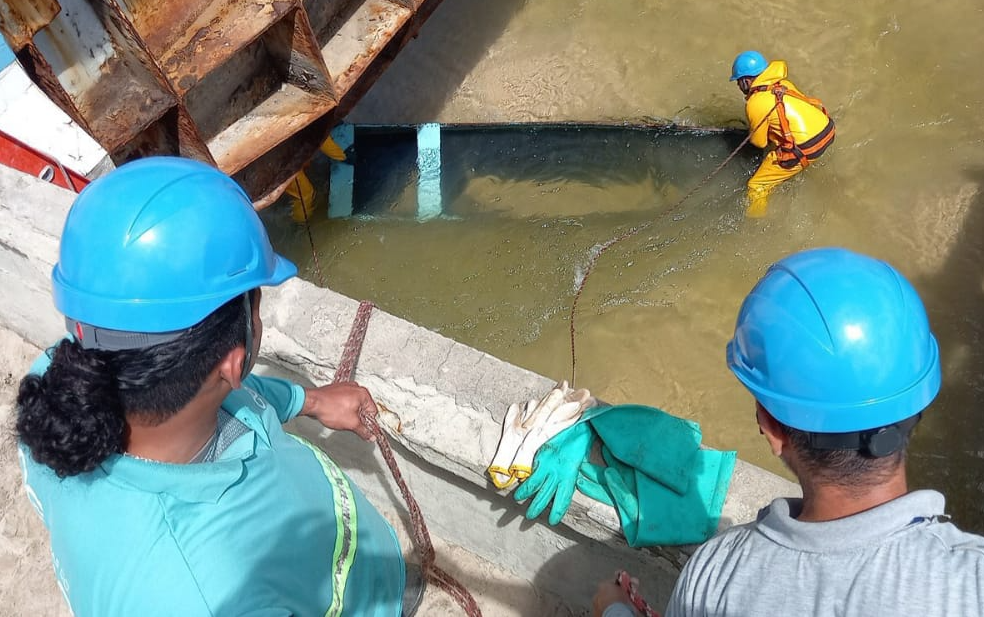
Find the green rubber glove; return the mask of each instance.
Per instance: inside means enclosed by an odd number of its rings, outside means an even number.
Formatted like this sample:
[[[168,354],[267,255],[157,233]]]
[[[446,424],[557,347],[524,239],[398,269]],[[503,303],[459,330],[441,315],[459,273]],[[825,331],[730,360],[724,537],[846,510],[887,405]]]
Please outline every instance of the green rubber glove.
[[[619,517],[623,532],[627,539],[635,539],[639,515],[638,499],[636,497],[636,470],[621,463],[603,443],[601,449],[602,455],[608,466],[597,465],[586,461],[580,467],[576,486],[579,491],[591,498],[614,507]]]
[[[694,476],[686,493],[682,495],[639,470],[620,464],[603,445],[602,452],[610,466],[604,467],[587,463],[581,466],[576,488],[586,495],[616,508],[628,544],[633,547],[690,544],[700,543],[711,537],[716,530],[735,462],[736,453],[732,451],[700,450],[696,455],[692,472]]]
[[[579,469],[579,474],[576,484],[576,488],[585,495],[590,498],[615,508],[615,504],[604,477],[606,466],[600,465],[585,461]]]
[[[558,433],[539,448],[533,461],[532,474],[513,493],[516,502],[522,502],[532,497],[525,518],[533,519],[539,516],[552,501],[552,505],[548,519],[549,525],[555,525],[561,521],[570,505],[578,478],[579,468],[586,458],[595,439],[595,435],[588,422],[580,422]]]
[[[716,531],[736,460],[736,452],[701,449],[696,455],[692,472],[694,476],[686,493],[681,495],[647,475],[636,471],[638,505],[638,519],[632,546],[695,544],[707,541]]]
[[[642,405],[626,404],[591,410],[590,422],[601,440],[615,457],[628,466],[641,471],[680,494],[686,493],[693,475],[693,468],[696,454],[700,447],[701,433],[699,425],[695,422],[671,415],[657,408]]]

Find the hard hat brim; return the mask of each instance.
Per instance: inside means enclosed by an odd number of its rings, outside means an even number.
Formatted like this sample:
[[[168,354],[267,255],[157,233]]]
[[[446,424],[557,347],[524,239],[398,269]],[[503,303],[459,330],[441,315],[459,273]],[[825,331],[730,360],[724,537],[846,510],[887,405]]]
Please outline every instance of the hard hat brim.
[[[214,293],[191,298],[107,298],[101,294],[95,295],[71,286],[62,274],[59,265],[54,266],[52,273],[52,294],[55,306],[64,316],[96,326],[135,332],[159,333],[185,329],[199,322],[230,299],[257,287],[276,286],[297,275],[297,266],[289,260],[275,253],[273,270],[266,276],[253,276],[245,278],[232,287],[226,287]],[[99,314],[92,314],[92,306],[98,306]]]

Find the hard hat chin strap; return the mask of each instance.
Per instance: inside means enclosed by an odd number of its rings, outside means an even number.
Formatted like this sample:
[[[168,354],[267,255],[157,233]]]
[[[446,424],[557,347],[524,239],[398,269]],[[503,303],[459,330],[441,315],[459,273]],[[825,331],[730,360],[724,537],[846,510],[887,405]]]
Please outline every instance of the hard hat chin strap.
[[[910,432],[921,418],[921,413],[897,423],[876,429],[846,433],[807,433],[809,446],[814,449],[821,450],[856,450],[876,458],[888,456],[902,449]]]
[[[66,317],[65,322],[67,331],[73,334],[76,339],[84,349],[94,349],[108,351],[116,351],[145,348],[173,341],[185,333],[188,329],[157,333],[134,332],[108,329],[95,326]]]
[[[252,292],[248,291],[243,294],[243,302],[246,315],[245,350],[245,355],[242,367],[241,375],[241,379],[245,379],[250,371],[252,363],[254,335],[252,307],[251,298]]]
[[[146,348],[173,341],[188,332],[191,328],[159,333],[150,333],[115,330],[97,327],[65,316],[66,328],[85,349],[93,349],[107,351],[116,351]],[[251,295],[253,291],[248,291],[243,294],[243,307],[246,315],[245,354],[241,375],[242,380],[248,375],[252,366],[254,335],[254,330]]]

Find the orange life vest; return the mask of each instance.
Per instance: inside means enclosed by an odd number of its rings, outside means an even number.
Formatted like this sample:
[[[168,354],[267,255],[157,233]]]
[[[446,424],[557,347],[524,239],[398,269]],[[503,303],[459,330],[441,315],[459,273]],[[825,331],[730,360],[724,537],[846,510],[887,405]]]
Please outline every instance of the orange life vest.
[[[777,81],[775,84],[755,86],[749,90],[748,96],[758,92],[771,91],[776,99],[775,109],[777,112],[781,133],[777,147],[777,161],[780,167],[789,170],[798,164],[805,168],[814,160],[818,158],[833,141],[835,134],[834,124],[827,111],[819,99],[808,97],[788,88]],[[828,119],[828,123],[817,135],[798,145],[794,140],[785,111],[785,105],[783,99],[784,95],[789,95],[808,103],[821,110]]]

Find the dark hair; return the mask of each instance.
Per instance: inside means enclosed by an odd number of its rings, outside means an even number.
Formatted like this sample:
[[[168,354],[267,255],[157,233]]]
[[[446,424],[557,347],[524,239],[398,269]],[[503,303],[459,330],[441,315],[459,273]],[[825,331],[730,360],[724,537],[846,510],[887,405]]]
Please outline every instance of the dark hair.
[[[864,450],[838,450],[822,449],[812,446],[809,433],[778,423],[788,437],[791,445],[797,455],[801,470],[822,483],[836,485],[849,489],[866,490],[883,483],[897,471],[898,467],[904,463],[906,450],[912,430],[905,431],[901,436],[902,444],[898,450],[886,456],[876,457]]]
[[[229,351],[245,342],[247,320],[241,295],[226,303],[173,341],[144,348],[115,351],[84,349],[75,339],[65,338],[47,352],[52,361],[43,375],[29,374],[21,380],[17,401],[16,431],[19,439],[29,448],[35,460],[52,468],[60,478],[93,470],[112,453],[124,452],[126,445],[126,416],[131,416],[151,425],[162,423],[190,402],[200,389],[207,376]]]

